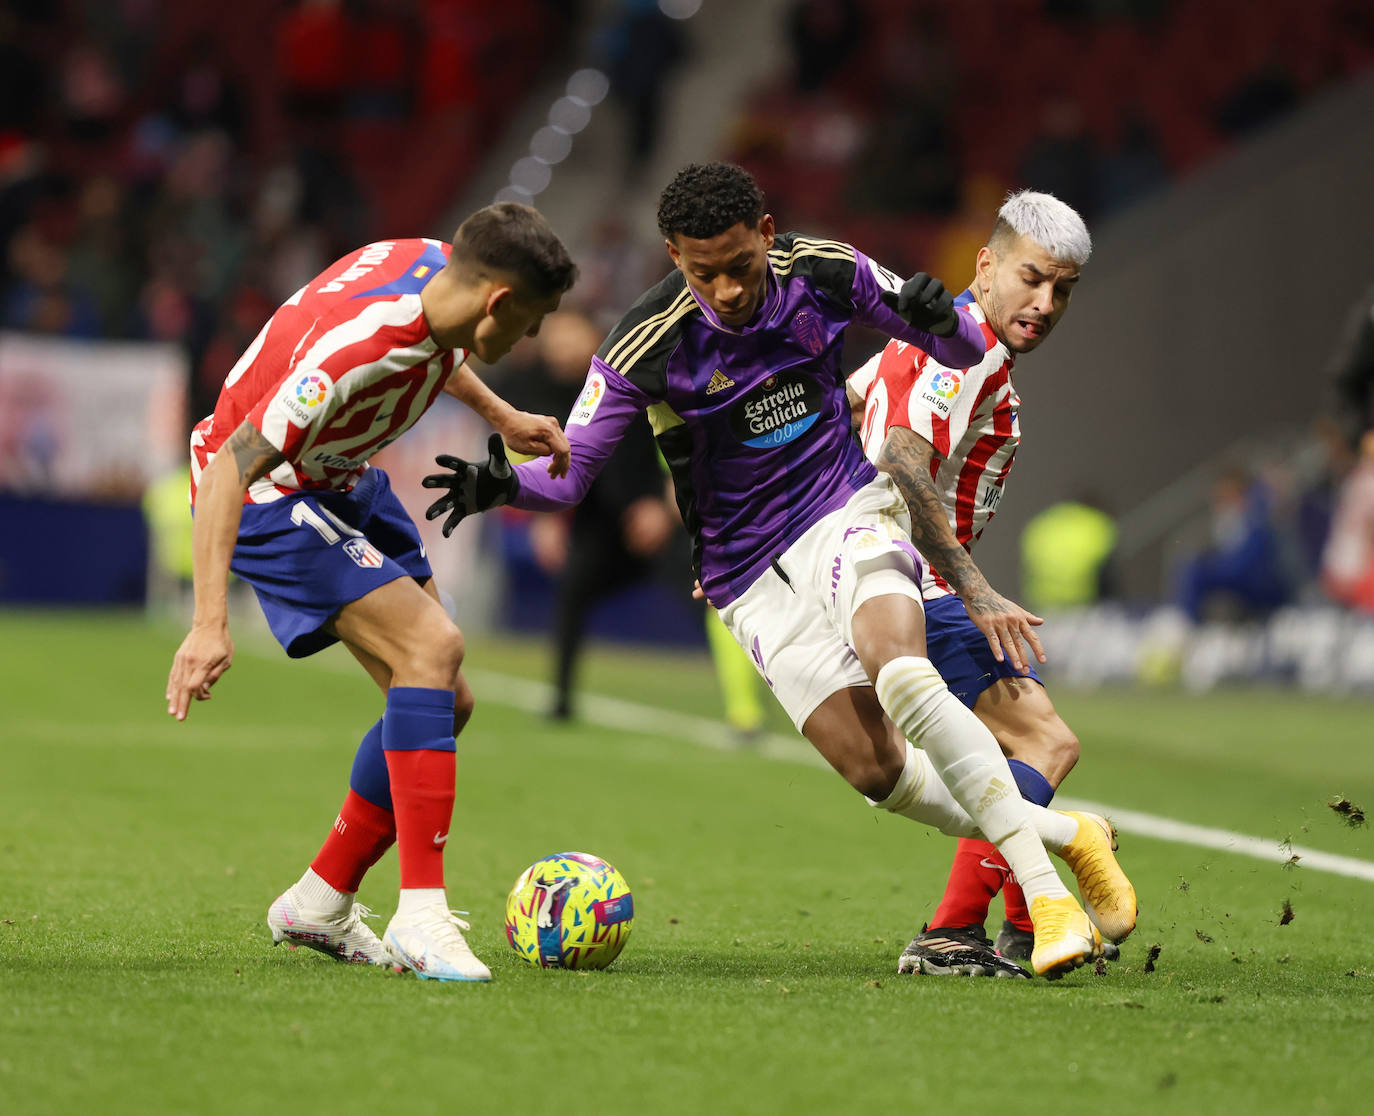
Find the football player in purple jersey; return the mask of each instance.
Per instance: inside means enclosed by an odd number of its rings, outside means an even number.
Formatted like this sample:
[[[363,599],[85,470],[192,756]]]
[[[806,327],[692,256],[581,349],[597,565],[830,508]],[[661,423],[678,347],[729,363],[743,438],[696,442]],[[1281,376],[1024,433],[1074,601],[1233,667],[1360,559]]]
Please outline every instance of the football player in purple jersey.
[[[853,435],[840,358],[846,328],[855,322],[919,346],[948,367],[965,367],[983,358],[984,336],[937,279],[922,272],[904,281],[847,243],[777,231],[754,180],[737,165],[695,164],[680,171],[661,195],[657,219],[675,270],[632,305],[593,358],[583,391],[566,423],[572,461],[566,477],[550,478],[538,460],[511,469],[496,437],[484,464],[442,456],[445,472],[426,477],[425,486],[446,491],[428,510],[449,532],[465,515],[505,503],[536,511],[576,504],[636,413],[646,412],[673,477],[701,588],[808,741],[871,804],[958,836],[980,835],[998,846],[1026,891],[1036,932],[1031,968],[1052,978],[1103,954],[1098,921],[1113,938],[1136,917],[1135,893],[1113,857],[1110,826],[1096,816],[1054,812],[1024,801],[994,737],[949,690],[927,656],[921,594],[922,560],[910,542],[907,505],[891,479],[868,462]],[[1076,874],[1088,912],[1068,893],[1046,854],[1046,847],[1063,857]],[[889,735],[885,713],[906,738]]]

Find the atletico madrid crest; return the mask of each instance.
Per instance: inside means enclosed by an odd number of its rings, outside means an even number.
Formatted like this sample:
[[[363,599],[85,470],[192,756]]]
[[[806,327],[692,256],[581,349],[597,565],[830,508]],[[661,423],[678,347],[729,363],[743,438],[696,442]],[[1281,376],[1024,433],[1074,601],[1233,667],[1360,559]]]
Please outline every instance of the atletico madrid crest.
[[[344,552],[361,568],[370,569],[380,568],[383,562],[383,556],[377,548],[366,539],[361,537],[355,537],[347,540],[343,545]]]

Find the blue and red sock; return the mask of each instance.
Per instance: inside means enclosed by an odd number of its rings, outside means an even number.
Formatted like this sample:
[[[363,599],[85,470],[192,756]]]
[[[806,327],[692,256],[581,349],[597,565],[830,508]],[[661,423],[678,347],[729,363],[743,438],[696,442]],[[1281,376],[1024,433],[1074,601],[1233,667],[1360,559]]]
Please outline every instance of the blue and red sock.
[[[329,834],[310,867],[332,887],[342,892],[356,893],[365,874],[396,841],[396,830],[386,766],[382,748],[383,723],[380,719],[364,736],[356,755],[350,780],[350,789]]]
[[[396,824],[402,890],[444,887],[443,854],[448,837],[455,796],[456,770],[456,744],[454,736],[455,691],[415,687],[392,687],[388,693],[382,740]]]

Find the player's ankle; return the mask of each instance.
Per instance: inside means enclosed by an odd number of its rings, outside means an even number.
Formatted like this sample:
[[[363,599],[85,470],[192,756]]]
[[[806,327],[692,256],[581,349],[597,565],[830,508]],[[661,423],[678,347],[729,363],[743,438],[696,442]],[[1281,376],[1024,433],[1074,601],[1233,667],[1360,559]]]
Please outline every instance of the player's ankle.
[[[313,912],[321,914],[333,914],[342,913],[351,909],[355,894],[339,890],[322,877],[312,867],[307,869],[300,879],[293,887],[297,900],[304,906]]]
[[[396,915],[403,920],[418,913],[423,910],[437,906],[447,910],[446,891],[444,887],[426,887],[424,888],[401,888],[399,894]]]

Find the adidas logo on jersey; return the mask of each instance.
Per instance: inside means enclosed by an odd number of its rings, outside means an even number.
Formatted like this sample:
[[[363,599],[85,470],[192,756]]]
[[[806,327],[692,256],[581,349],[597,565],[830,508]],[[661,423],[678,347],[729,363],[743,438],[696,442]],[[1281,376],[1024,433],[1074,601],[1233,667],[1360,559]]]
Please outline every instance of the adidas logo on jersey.
[[[993,804],[1008,796],[1013,788],[998,778],[994,777],[990,781],[978,804],[977,811],[980,814],[984,812]]]
[[[717,368],[713,373],[705,389],[705,393],[709,395],[726,389],[735,386],[735,382],[726,376]]]

